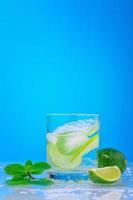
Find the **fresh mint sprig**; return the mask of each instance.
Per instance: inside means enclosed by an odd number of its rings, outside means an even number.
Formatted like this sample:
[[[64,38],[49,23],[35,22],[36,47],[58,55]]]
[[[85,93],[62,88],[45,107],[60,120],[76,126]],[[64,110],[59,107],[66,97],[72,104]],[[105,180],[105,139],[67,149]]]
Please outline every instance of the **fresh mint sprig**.
[[[4,169],[6,174],[13,176],[12,179],[6,181],[7,184],[10,185],[25,185],[29,184],[44,185],[49,185],[53,184],[53,181],[47,178],[41,178],[39,179],[32,176],[35,175],[39,175],[43,173],[45,171],[51,168],[51,166],[46,162],[38,162],[33,164],[32,161],[28,160],[27,160],[25,164],[26,165],[18,164],[10,164],[6,166],[5,167]]]

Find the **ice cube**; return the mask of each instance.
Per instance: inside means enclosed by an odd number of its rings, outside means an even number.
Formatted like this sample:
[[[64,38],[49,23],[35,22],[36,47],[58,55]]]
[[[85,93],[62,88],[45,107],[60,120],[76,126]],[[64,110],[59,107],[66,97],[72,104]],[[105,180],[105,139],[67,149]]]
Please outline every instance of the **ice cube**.
[[[61,134],[58,135],[57,146],[59,149],[61,153],[66,154],[74,153],[78,148],[86,142],[88,138],[87,137],[84,133],[80,132],[67,132],[69,133]]]

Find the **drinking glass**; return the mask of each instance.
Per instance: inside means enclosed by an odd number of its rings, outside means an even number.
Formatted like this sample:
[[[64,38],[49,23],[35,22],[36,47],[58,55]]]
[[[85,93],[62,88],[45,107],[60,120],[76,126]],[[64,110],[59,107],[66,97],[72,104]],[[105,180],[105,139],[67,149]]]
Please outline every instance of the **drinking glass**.
[[[47,161],[51,164],[51,168],[49,171],[49,176],[53,178],[58,179],[62,178],[69,179],[73,178],[80,179],[87,177],[88,179],[88,168],[96,167],[97,163],[97,152],[99,145],[99,114],[47,114],[46,118],[47,124]]]

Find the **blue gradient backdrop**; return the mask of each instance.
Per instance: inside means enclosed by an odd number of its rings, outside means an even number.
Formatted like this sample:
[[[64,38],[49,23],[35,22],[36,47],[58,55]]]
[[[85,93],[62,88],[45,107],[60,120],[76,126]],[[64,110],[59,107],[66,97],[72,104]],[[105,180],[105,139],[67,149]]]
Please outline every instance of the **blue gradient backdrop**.
[[[45,159],[45,113],[51,113],[55,112],[60,113],[99,113],[101,116],[101,147],[106,147],[111,146],[119,149],[124,152],[129,160],[133,160],[132,148],[133,144],[133,59],[133,24],[132,20],[133,16],[133,1],[129,0],[113,0],[109,1],[101,0],[44,0],[32,0],[14,1],[4,0],[0,4],[0,161],[21,160],[29,159],[38,160]]]

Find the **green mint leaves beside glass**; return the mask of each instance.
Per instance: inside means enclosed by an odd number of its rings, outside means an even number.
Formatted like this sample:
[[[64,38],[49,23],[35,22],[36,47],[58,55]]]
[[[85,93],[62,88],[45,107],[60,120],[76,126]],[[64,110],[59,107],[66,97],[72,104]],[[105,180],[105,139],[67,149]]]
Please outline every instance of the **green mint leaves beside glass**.
[[[45,171],[51,168],[51,166],[46,162],[38,162],[33,164],[30,160],[27,160],[25,164],[26,165],[18,164],[10,164],[6,166],[5,167],[4,169],[5,173],[13,177],[12,178],[12,179],[7,180],[6,183],[9,185],[25,185],[29,184],[42,185],[47,186],[53,184],[53,181],[47,178],[36,178],[33,176],[38,175],[39,175],[43,173]]]

